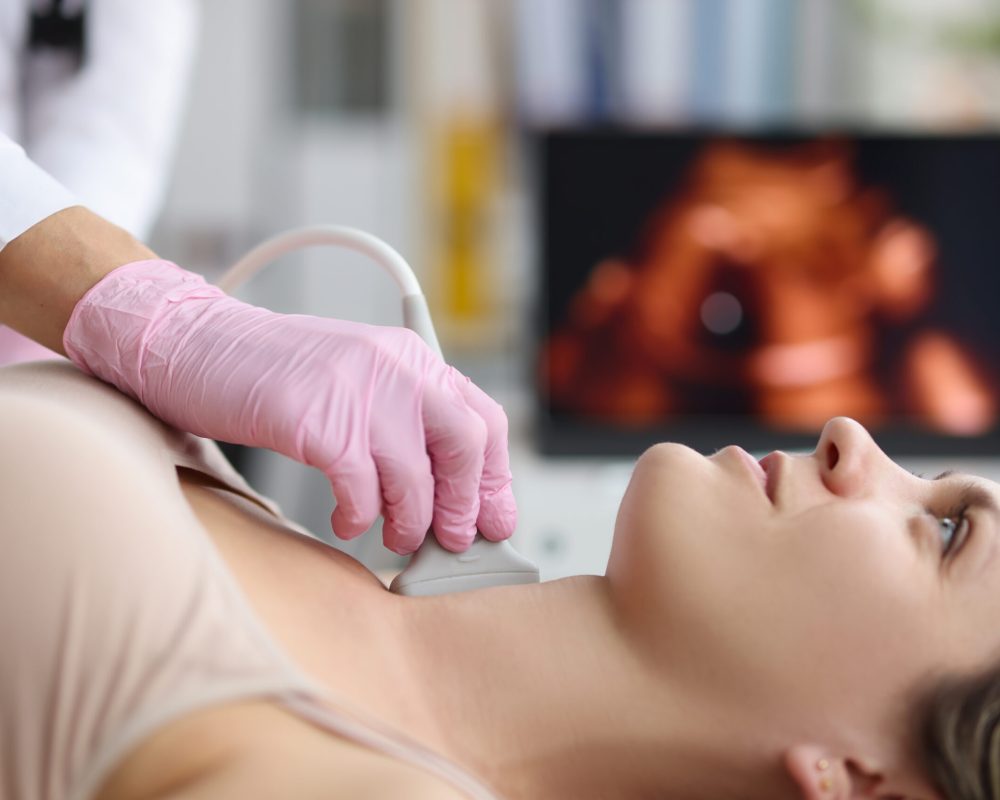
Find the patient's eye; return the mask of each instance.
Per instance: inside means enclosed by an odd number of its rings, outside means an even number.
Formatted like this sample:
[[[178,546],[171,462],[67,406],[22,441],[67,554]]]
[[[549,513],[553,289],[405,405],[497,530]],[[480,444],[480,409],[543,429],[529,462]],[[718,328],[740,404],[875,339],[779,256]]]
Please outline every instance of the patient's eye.
[[[949,512],[946,516],[940,517],[938,521],[942,535],[942,555],[948,556],[959,549],[968,536],[969,521],[966,515],[967,507],[961,506]]]

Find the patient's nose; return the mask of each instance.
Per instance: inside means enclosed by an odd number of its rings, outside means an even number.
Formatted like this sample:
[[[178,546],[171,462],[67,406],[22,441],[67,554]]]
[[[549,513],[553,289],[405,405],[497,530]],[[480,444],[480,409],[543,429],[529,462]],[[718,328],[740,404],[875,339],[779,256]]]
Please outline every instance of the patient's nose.
[[[821,478],[829,491],[842,496],[854,496],[862,493],[873,478],[876,471],[888,460],[862,425],[847,417],[835,417],[828,421],[824,427],[813,455],[818,460]]]

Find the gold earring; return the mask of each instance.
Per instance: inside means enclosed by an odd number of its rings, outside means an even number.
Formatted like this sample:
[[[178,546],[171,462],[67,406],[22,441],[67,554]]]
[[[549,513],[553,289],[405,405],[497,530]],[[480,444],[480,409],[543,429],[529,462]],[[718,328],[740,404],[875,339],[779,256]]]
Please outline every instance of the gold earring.
[[[820,758],[816,763],[816,768],[821,772],[829,769],[831,763],[825,758]],[[821,791],[829,791],[832,787],[832,782],[829,777],[823,777],[819,784]]]

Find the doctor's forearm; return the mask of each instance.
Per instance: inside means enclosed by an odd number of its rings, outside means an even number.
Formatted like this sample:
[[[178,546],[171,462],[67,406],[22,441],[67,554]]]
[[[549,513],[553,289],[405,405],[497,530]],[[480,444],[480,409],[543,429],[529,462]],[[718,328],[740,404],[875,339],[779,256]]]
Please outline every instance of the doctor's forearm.
[[[70,315],[78,300],[107,273],[129,262],[156,257],[152,251],[125,231],[82,207],[74,206],[55,213],[29,228],[0,250],[0,321],[52,350],[64,354],[62,336]]]

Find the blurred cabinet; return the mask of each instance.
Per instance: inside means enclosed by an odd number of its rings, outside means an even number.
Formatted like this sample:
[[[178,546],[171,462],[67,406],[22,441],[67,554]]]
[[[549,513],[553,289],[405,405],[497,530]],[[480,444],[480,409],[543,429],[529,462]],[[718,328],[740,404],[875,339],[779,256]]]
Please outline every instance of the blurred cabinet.
[[[578,460],[546,460],[518,447],[515,440],[511,453],[512,469],[519,514],[518,529],[514,542],[516,547],[539,566],[544,581],[579,574],[603,574],[610,551],[617,510],[631,473],[634,461]]]

